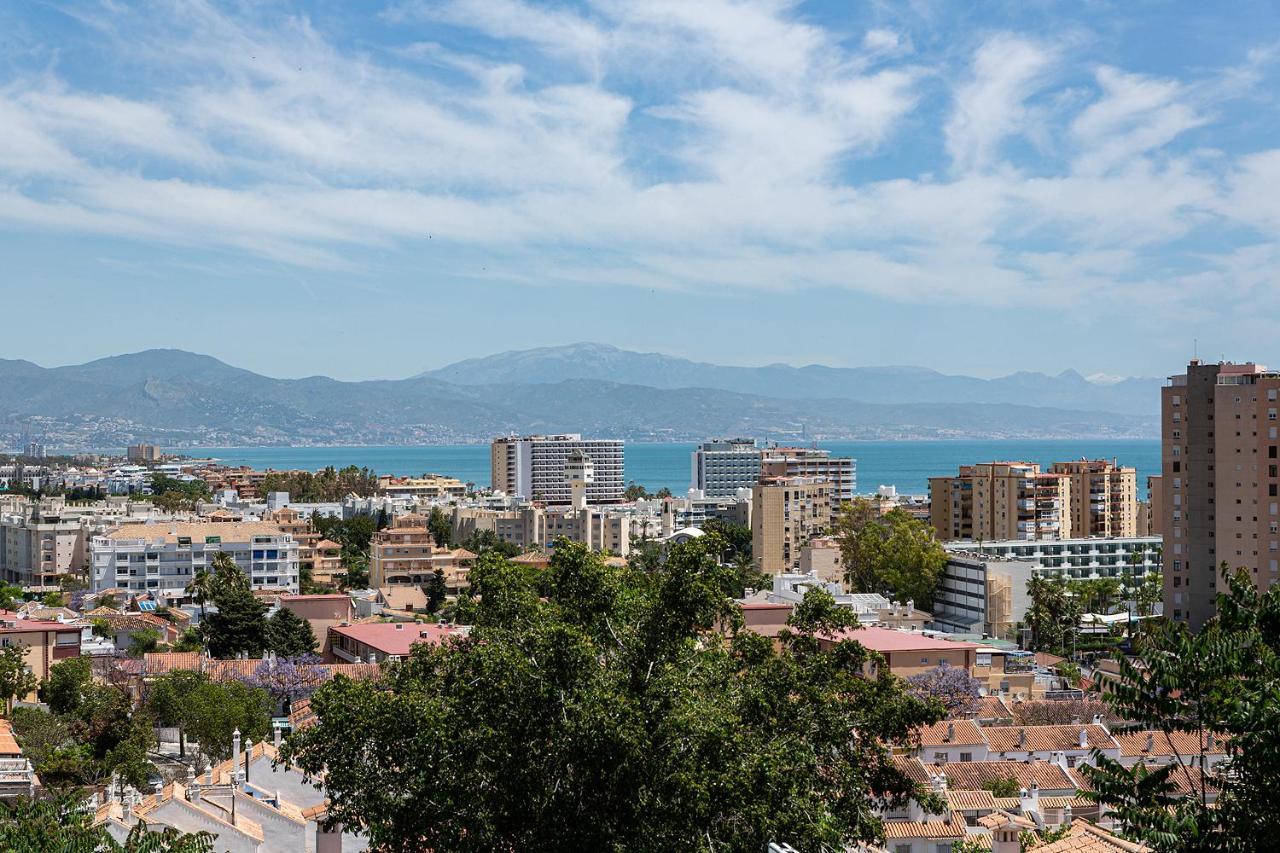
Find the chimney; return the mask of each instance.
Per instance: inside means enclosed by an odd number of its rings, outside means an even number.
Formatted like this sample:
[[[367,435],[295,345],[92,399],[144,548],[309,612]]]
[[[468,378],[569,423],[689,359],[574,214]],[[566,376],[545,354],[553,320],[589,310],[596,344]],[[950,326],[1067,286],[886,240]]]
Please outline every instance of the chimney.
[[[1214,751],[1216,744],[1216,738],[1214,732],[1210,731],[1207,734],[1206,740],[1207,752],[1211,752]]]
[[[249,780],[251,755],[252,757],[253,742],[251,738],[246,740],[246,746],[244,756],[244,778],[247,783]]]
[[[1146,734],[1145,744],[1142,751],[1149,753],[1153,752],[1154,746],[1154,735],[1151,731]]]
[[[1079,749],[1088,749],[1088,730],[1082,727],[1079,731]]]
[[[277,749],[281,746],[282,740],[282,728],[278,725],[273,728],[273,744]]]
[[[955,737],[955,727],[954,722],[948,722],[946,735],[945,739],[948,743],[954,741]]]
[[[232,740],[232,755],[237,756],[241,753],[241,734],[238,727],[233,731]]]
[[[1025,748],[1026,738],[1025,729],[1019,728],[1016,745],[1019,749]]]
[[[1060,825],[1070,826],[1074,818],[1071,805],[1069,803],[1064,806],[1062,824]]]
[[[1063,751],[1055,751],[1051,753],[1051,762],[1062,768],[1066,769],[1067,766],[1065,752]]]
[[[1095,714],[1093,717],[1093,725],[1099,726],[1103,726],[1103,716],[1100,714]]]

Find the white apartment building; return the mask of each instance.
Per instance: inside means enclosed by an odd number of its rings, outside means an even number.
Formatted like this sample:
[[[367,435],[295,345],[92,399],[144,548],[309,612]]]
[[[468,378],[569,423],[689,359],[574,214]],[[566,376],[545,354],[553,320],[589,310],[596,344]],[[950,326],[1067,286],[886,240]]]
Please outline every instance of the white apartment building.
[[[744,438],[710,440],[703,443],[693,450],[691,456],[691,489],[700,493],[705,498],[723,498],[736,496],[740,489],[750,490],[760,480],[761,466],[761,451],[752,439]]]
[[[251,587],[295,593],[299,591],[299,543],[276,525],[262,522],[160,522],[152,524],[128,524],[106,534],[93,537],[89,545],[90,581],[94,591],[116,588],[181,597],[197,571],[209,568],[216,553],[228,553],[249,578]]]
[[[568,504],[571,500],[570,484],[566,477],[566,466],[572,453],[583,452],[593,464],[594,479],[587,490],[587,501],[595,504],[621,501],[624,490],[624,441],[609,439],[583,439],[579,433],[496,438],[491,445],[491,472],[492,488],[521,499],[541,501],[550,504]]]
[[[1011,540],[981,543],[955,542],[944,544],[949,556],[932,609],[935,629],[958,633],[985,633],[1000,637],[1009,637],[1030,606],[1026,583],[1035,575],[1076,580],[1107,578],[1122,580],[1162,571],[1157,551],[1161,544],[1160,536],[1027,541]]]

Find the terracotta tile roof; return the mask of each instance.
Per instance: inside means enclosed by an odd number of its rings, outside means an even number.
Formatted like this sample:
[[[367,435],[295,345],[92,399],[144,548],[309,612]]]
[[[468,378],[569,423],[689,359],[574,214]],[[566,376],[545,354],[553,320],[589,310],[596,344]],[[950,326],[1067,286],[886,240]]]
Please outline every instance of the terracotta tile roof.
[[[912,781],[920,785],[928,786],[932,777],[920,760],[912,757],[896,755],[891,758],[895,767]]]
[[[1013,711],[1000,696],[985,696],[979,698],[974,713],[975,719],[1013,719]]]
[[[1166,733],[1158,730],[1142,730],[1130,732],[1116,733],[1112,736],[1120,745],[1122,757],[1141,757],[1154,756],[1170,758],[1176,755],[1198,755],[1202,749],[1208,754],[1221,755],[1226,753],[1226,739],[1221,735],[1213,735],[1213,746],[1210,748],[1208,736],[1201,738],[1197,733],[1183,732]]]
[[[1118,749],[1119,745],[1103,726],[1092,724],[1075,725],[1013,726],[985,728],[986,739],[992,752],[1043,752],[1080,750],[1080,731],[1086,731],[1087,749]]]
[[[917,731],[920,747],[930,747],[957,745],[985,745],[982,732],[974,720],[946,720],[922,728]]]
[[[12,723],[6,719],[0,719],[0,757],[18,757],[22,755],[22,751],[16,740],[13,731]]]
[[[971,791],[955,790],[947,790],[946,797],[950,808],[959,811],[995,811],[998,806],[992,793],[988,790],[975,790]]]
[[[998,810],[978,818],[978,824],[988,830],[1011,825],[1026,830],[1033,830],[1037,828],[1034,821],[1020,815],[1016,815],[1003,810]]]
[[[1059,765],[1045,761],[1022,762],[1018,761],[989,761],[985,762],[952,762],[939,765],[935,768],[946,775],[949,787],[958,790],[981,790],[985,783],[1012,778],[1022,787],[1029,788],[1034,780],[1039,786],[1042,797],[1048,791],[1065,791],[1074,792],[1080,789],[1079,780]]]
[[[967,834],[965,820],[953,811],[948,820],[934,821],[884,821],[885,838],[890,839],[929,839],[962,838]]]
[[[146,653],[143,658],[144,672],[149,675],[159,675],[175,670],[199,670],[201,654],[197,652],[161,652],[157,653]]]
[[[1058,809],[1064,808],[1069,806],[1073,809],[1090,808],[1096,807],[1097,803],[1090,799],[1078,796],[1072,797],[1042,797],[1039,798],[1040,803],[1043,808]]]
[[[1035,848],[1036,853],[1138,853],[1149,849],[1146,845],[1125,840],[1090,822],[1077,818],[1071,825],[1067,837]]]
[[[287,536],[278,525],[264,522],[158,522],[146,524],[125,524],[106,534],[107,538],[119,540],[145,540],[149,542],[160,540],[175,545],[180,537],[189,537],[193,543],[204,544],[206,536],[220,536],[223,543],[246,543],[256,536],[270,536],[283,538]]]

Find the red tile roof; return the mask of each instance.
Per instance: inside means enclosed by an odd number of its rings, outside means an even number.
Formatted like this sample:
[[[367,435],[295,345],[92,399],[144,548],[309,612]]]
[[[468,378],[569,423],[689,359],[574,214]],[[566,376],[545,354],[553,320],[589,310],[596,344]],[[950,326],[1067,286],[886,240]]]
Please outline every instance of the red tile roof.
[[[462,633],[456,626],[429,623],[370,623],[331,627],[330,631],[365,645],[383,654],[398,656],[407,656],[412,646],[419,643],[439,644],[448,637]]]

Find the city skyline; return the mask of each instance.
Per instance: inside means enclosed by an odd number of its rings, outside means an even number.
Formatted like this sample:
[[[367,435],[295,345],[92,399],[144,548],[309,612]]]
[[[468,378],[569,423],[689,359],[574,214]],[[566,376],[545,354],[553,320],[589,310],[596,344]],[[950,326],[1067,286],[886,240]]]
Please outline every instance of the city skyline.
[[[1188,4],[949,8],[941,4],[732,3],[451,1],[383,3],[373,11],[317,2],[237,9],[219,4],[72,3],[0,11],[6,62],[0,77],[0,241],[9,311],[30,316],[58,304],[58,336],[33,323],[10,328],[1,355],[53,366],[141,348],[112,342],[111,329],[143,331],[146,345],[197,349],[269,375],[366,378],[403,364],[402,375],[488,352],[593,339],[718,363],[913,364],[981,376],[1003,375],[1009,363],[1049,373],[1166,376],[1198,349],[1204,358],[1266,352],[1279,315],[1268,275],[1275,262],[1280,151],[1271,148],[1280,23],[1262,2],[1210,10]],[[1034,323],[1055,326],[1028,349],[1013,335],[974,335],[960,358],[945,340],[966,330]],[[206,335],[198,329],[244,327],[251,313],[258,334]],[[1118,334],[1135,317],[1162,335]],[[147,322],[145,312],[163,306],[178,322]]]

